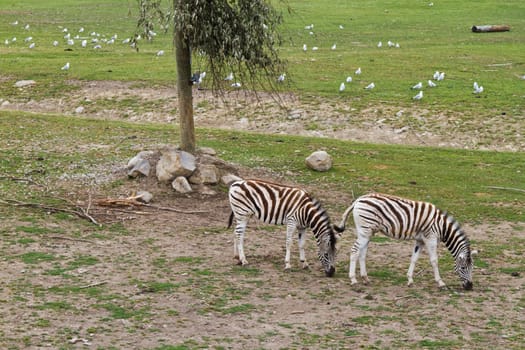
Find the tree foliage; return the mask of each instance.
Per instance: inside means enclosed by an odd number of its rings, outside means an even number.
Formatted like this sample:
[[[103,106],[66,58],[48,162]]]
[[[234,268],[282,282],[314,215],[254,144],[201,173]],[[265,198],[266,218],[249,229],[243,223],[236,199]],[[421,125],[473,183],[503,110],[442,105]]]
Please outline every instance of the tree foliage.
[[[156,22],[164,29],[170,21],[174,26],[174,31],[181,31],[192,52],[194,70],[206,71],[214,90],[222,90],[224,86],[223,78],[233,71],[236,81],[253,90],[275,90],[277,77],[285,70],[285,65],[278,55],[278,47],[283,42],[276,28],[282,21],[282,15],[266,0],[173,0],[172,7],[162,9],[163,0],[137,0],[140,8],[138,27],[144,37],[150,38]]]

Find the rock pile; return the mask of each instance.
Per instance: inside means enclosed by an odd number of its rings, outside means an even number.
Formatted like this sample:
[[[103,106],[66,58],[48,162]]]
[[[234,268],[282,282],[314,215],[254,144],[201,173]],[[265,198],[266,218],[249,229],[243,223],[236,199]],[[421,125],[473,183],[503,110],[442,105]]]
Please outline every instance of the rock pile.
[[[196,156],[184,151],[179,150],[173,147],[166,147],[158,151],[142,151],[128,161],[127,168],[129,177],[134,178],[141,176],[149,177],[153,169],[158,181],[162,183],[170,183],[173,189],[179,193],[185,194],[193,192],[197,189],[203,193],[212,194],[215,192],[207,187],[209,185],[215,185],[222,184],[228,186],[233,182],[240,179],[237,175],[237,170],[232,166],[220,159],[216,157],[216,151],[210,148],[201,148]]]

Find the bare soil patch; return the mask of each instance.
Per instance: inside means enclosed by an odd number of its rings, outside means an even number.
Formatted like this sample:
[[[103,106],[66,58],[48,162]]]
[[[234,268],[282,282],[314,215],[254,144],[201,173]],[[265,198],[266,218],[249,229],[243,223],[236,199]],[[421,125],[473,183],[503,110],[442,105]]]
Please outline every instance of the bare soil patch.
[[[248,228],[245,245],[249,267],[238,267],[233,258],[233,232],[225,227],[230,212],[225,188],[217,187],[214,194],[179,195],[149,178],[123,181],[123,185],[106,193],[93,193],[97,197],[126,196],[140,188],[153,192],[156,205],[196,212],[187,214],[141,208],[108,208],[101,228],[90,223],[52,215],[37,215],[22,209],[17,217],[2,221],[0,248],[0,297],[3,313],[0,323],[0,348],[26,349],[344,349],[356,347],[386,349],[455,348],[482,349],[491,348],[520,349],[525,335],[524,261],[525,229],[523,224],[506,223],[466,225],[465,229],[477,252],[473,291],[464,293],[453,270],[453,261],[444,246],[440,248],[440,271],[449,288],[440,291],[434,281],[427,254],[423,254],[416,269],[415,286],[406,287],[406,275],[413,243],[377,239],[370,244],[367,262],[371,284],[351,286],[347,275],[350,249],[354,239],[353,227],[347,230],[340,242],[337,269],[335,278],[325,278],[317,259],[315,241],[310,236],[306,248],[311,270],[301,270],[296,241],[292,250],[292,271],[284,272],[284,227],[268,226],[252,222]],[[411,129],[401,132],[387,121],[380,121],[374,111],[353,121],[351,111],[335,113],[340,107],[317,104],[306,106],[292,96],[285,97],[290,111],[276,109],[266,100],[259,111],[255,101],[225,103],[210,97],[208,92],[196,92],[196,122],[200,126],[324,136],[388,143],[423,144],[469,147],[475,143],[471,137],[457,128],[451,135],[446,127],[424,137]],[[71,114],[78,105],[86,106],[83,115],[162,123],[175,122],[176,97],[171,89],[138,87],[118,82],[76,83],[81,90],[57,100],[13,102],[7,107],[25,110]],[[323,202],[335,220],[339,220],[341,203],[350,203],[350,196],[324,188],[307,188]],[[86,185],[81,179],[69,179],[56,186],[70,189],[71,198],[84,207],[88,204]],[[242,177],[256,177],[279,181],[274,175],[257,169],[239,169]],[[125,178],[124,169],[106,169],[105,179]],[[133,104],[129,100],[152,102],[147,111]],[[507,149],[507,144],[491,144],[491,149]],[[314,117],[323,128],[314,130],[311,124]],[[109,108],[99,106],[104,103],[115,103]],[[519,149],[523,144],[508,143]]]

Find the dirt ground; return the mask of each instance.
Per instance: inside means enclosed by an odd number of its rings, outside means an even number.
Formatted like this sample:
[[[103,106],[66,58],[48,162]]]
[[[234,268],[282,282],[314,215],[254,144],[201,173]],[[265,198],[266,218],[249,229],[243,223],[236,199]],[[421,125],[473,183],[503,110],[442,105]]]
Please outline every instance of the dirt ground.
[[[351,286],[347,275],[350,249],[354,239],[352,227],[348,229],[340,241],[336,276],[325,278],[317,259],[315,241],[309,238],[306,249],[311,270],[300,269],[296,241],[292,250],[292,271],[284,272],[284,227],[266,226],[252,221],[248,229],[245,246],[249,267],[238,267],[233,260],[233,231],[226,228],[229,210],[224,188],[214,188],[215,194],[176,195],[148,179],[139,179],[110,193],[97,193],[99,197],[126,195],[133,190],[146,188],[154,194],[156,205],[178,209],[187,213],[141,208],[107,209],[104,227],[53,218],[35,223],[29,217],[3,221],[1,250],[9,255],[0,259],[0,301],[3,313],[0,323],[0,348],[15,349],[346,349],[354,348],[389,349],[451,348],[456,349],[520,349],[525,335],[524,257],[525,229],[524,224],[504,223],[465,224],[465,230],[477,252],[473,291],[462,292],[449,252],[440,246],[440,271],[449,288],[440,291],[434,281],[427,254],[423,254],[416,269],[415,286],[406,287],[406,275],[413,243],[378,239],[370,244],[367,262],[371,284]],[[388,143],[423,144],[469,147],[477,144],[471,135],[455,130],[454,137],[439,128],[431,135],[423,135],[423,129],[402,131],[384,121],[377,120],[374,113],[352,126],[345,126],[346,113],[331,115],[324,109],[337,110],[334,106],[316,105],[315,111],[323,110],[332,127],[315,132],[308,127],[314,112],[291,96],[286,98],[291,108],[286,112],[276,110],[266,105],[263,111],[254,111],[241,102],[229,106],[216,100],[211,104],[196,94],[196,124],[204,126],[312,135]],[[82,85],[73,95],[59,100],[12,102],[3,108],[75,114],[74,109],[84,104],[83,115],[105,118],[123,118],[134,121],[173,122],[170,110],[177,107],[174,95],[169,89],[132,88],[128,84],[91,82]],[[108,108],[92,107],[103,98],[117,100],[137,96],[144,100],[160,99],[159,108],[145,111],[134,107],[124,110],[122,104]],[[349,195],[311,188],[337,221],[342,213],[333,210],[337,203],[351,203]],[[60,258],[28,263],[21,259],[29,252],[40,252]],[[277,181],[272,174],[248,169],[238,169],[242,177],[260,177]],[[489,144],[492,149],[523,149],[523,139],[514,142]],[[46,234],[32,233],[19,229],[32,224],[46,228]],[[122,169],[107,176],[113,179],[126,176]],[[77,199],[81,205],[88,205],[84,196]]]

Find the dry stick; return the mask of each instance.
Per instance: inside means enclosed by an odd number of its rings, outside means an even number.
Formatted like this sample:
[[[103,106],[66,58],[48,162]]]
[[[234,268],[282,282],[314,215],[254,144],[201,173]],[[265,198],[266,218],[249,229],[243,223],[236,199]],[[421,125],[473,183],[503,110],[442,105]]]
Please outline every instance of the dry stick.
[[[107,281],[102,281],[101,282],[97,282],[87,285],[78,287],[80,288],[78,289],[85,289],[94,287],[102,285],[107,284]]]
[[[209,213],[209,211],[187,211],[179,209],[168,207],[159,206],[140,202],[135,199],[140,198],[140,196],[133,196],[135,197],[130,197],[123,199],[112,199],[110,198],[99,200],[95,203],[100,206],[131,206],[146,207],[155,209],[159,210],[168,211],[186,214],[194,214]]]
[[[514,191],[521,192],[525,193],[525,191],[524,189],[514,188],[506,187],[490,186],[486,186],[486,188],[495,189],[503,190]]]
[[[46,236],[47,238],[65,240],[71,241],[84,242],[94,244],[96,244],[96,242],[90,240],[84,239],[78,239],[67,237],[59,236],[53,235],[55,236]]]
[[[0,176],[0,179],[5,179],[17,182],[25,182],[30,183],[37,186],[42,187],[46,187],[38,183],[33,180],[26,178],[21,178],[9,176]]]

